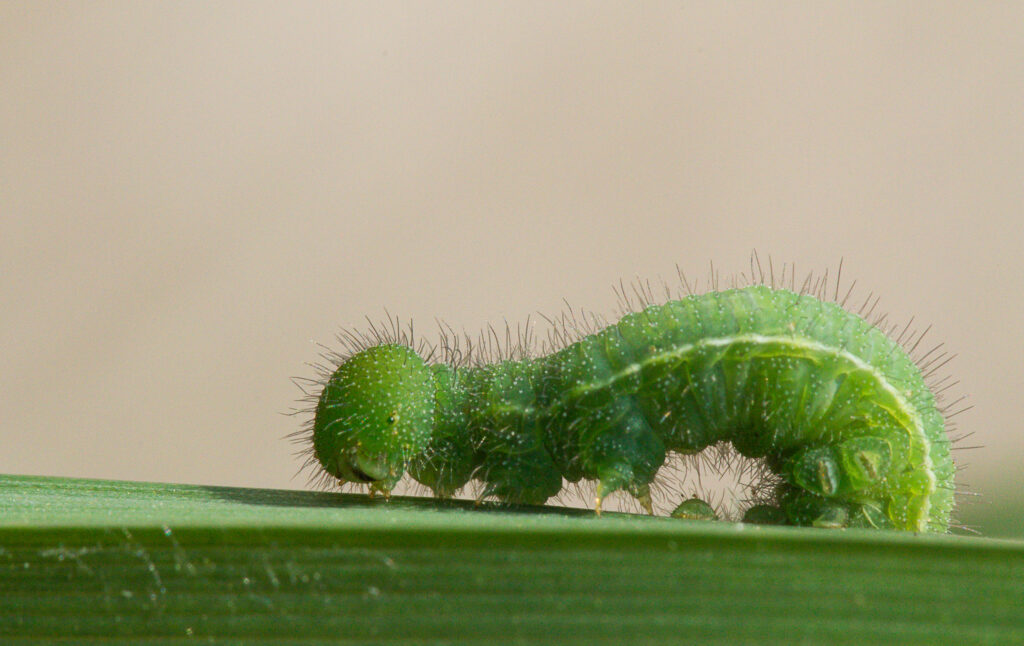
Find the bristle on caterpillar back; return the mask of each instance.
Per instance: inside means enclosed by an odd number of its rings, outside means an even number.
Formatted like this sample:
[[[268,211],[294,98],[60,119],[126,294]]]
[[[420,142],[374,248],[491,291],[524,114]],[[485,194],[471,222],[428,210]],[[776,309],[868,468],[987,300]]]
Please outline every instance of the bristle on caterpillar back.
[[[679,271],[679,286],[654,288],[648,280],[617,286],[621,318],[616,323],[572,307],[549,319],[546,338],[535,339],[532,325],[486,330],[474,338],[439,322],[439,341],[430,343],[389,315],[385,324],[370,323],[368,332],[345,331],[338,335],[341,351],[324,348],[317,378],[302,383],[312,420],[292,438],[304,446],[305,469],[316,469],[315,485],[352,484],[386,495],[406,475],[444,498],[472,489],[475,497],[538,505],[581,486],[599,508],[609,494],[626,491],[644,511],[674,509],[684,517],[706,511],[694,498],[710,502],[717,518],[831,527],[859,526],[946,532],[955,497],[948,419],[966,410],[960,398],[944,402],[955,381],[937,374],[953,356],[922,342],[930,328],[917,332],[876,313],[878,297],[852,301],[854,284],[841,286],[842,269],[798,281],[792,264],[778,268],[752,254],[749,270],[723,281],[713,266],[704,292]],[[721,475],[726,464],[740,467],[737,501],[731,510],[699,489],[701,469]],[[681,484],[680,475],[697,474],[697,487]]]

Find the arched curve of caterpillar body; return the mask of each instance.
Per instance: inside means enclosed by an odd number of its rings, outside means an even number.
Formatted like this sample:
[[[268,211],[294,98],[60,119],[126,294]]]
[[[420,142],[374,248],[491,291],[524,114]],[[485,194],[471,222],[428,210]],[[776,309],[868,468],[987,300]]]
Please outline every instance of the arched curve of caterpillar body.
[[[362,483],[386,494],[405,473],[445,498],[475,479],[483,484],[482,496],[538,505],[560,492],[563,482],[597,481],[597,502],[613,491],[624,490],[650,506],[650,485],[670,453],[692,454],[725,440],[746,457],[762,459],[780,479],[772,504],[754,514],[797,525],[881,527],[918,531],[947,531],[953,503],[955,470],[943,417],[920,369],[900,344],[861,316],[807,294],[764,284],[688,296],[626,314],[616,323],[579,338],[547,354],[470,365],[454,347],[447,347],[448,362],[433,363],[398,333],[352,338],[357,351],[335,358],[316,400],[311,432],[306,435],[313,459],[332,480]]]

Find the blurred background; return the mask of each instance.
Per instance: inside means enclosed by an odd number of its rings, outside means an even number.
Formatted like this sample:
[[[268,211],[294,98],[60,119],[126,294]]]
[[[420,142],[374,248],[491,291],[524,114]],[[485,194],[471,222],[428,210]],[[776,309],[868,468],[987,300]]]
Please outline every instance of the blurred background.
[[[1024,354],[1024,3],[552,3],[515,1],[506,3],[78,3],[4,2],[0,12],[0,472],[263,487],[306,488],[286,436],[302,421],[285,415],[302,394],[289,378],[313,376],[308,365],[341,328],[364,329],[388,310],[433,335],[435,316],[475,335],[485,325],[518,324],[574,305],[613,316],[619,279],[675,280],[676,265],[696,279],[748,270],[750,251],[805,271],[842,268],[862,296],[874,291],[892,320],[933,326],[927,337],[959,355],[947,366],[974,407],[957,418],[973,449],[956,452],[966,489],[983,494],[961,510],[960,519],[990,536],[1023,536]]]

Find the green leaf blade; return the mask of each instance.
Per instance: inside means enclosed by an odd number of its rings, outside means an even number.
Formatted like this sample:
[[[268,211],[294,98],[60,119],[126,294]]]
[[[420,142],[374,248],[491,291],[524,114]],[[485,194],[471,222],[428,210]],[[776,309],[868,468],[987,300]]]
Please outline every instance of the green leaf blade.
[[[629,516],[552,508],[476,508],[470,503],[412,499],[375,500],[338,494],[3,476],[0,489],[0,642],[153,643],[492,643],[497,639],[522,643],[592,644],[634,642],[795,643],[935,642],[1008,643],[1024,641],[1024,543],[877,531],[795,529]]]

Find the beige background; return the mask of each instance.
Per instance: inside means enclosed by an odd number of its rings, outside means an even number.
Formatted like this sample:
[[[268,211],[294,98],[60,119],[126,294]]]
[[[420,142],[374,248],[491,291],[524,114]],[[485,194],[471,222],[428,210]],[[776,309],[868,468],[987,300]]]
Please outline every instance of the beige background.
[[[751,248],[804,269],[825,269],[845,258],[845,274],[879,295],[893,318],[934,324],[930,336],[960,355],[950,366],[975,406],[958,420],[984,448],[961,452],[965,480],[993,502],[1021,484],[1024,287],[1024,4],[1020,3],[514,3],[269,4],[245,3],[5,3],[0,6],[0,472],[304,488],[285,436],[299,421],[283,416],[299,393],[288,377],[311,375],[319,341],[330,342],[338,326],[364,327],[363,315],[379,318],[385,308],[431,329],[435,315],[470,331],[572,304],[612,314],[618,278],[674,276],[676,266],[705,278],[709,261],[724,273],[746,269]]]

